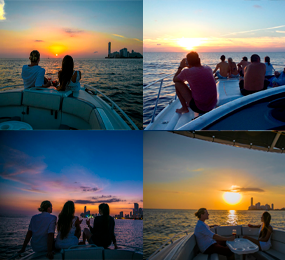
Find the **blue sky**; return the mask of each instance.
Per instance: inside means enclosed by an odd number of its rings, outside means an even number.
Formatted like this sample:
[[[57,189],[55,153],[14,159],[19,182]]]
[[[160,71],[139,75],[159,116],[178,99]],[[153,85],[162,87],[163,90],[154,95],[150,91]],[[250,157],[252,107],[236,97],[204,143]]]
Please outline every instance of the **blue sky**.
[[[142,163],[142,133],[138,131],[59,131],[35,131],[31,132],[0,132],[0,152],[1,156],[0,163],[0,177],[1,197],[6,199],[19,210],[24,210],[20,204],[27,200],[29,210],[35,204],[47,197],[59,202],[70,199],[78,202],[80,210],[84,205],[97,206],[99,202],[104,201],[109,202],[115,211],[121,209],[132,207],[134,202],[142,203],[143,176]],[[6,202],[2,202],[2,211],[7,207],[11,210]]]

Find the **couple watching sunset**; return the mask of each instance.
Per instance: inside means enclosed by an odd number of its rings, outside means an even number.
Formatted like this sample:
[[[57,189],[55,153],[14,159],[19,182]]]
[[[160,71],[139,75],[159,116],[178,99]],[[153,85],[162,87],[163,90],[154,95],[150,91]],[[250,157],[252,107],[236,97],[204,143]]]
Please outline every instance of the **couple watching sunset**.
[[[28,65],[24,65],[22,69],[22,73],[21,75],[23,79],[24,83],[24,88],[41,87],[47,88],[53,85],[59,91],[63,91],[67,90],[78,91],[80,88],[81,71],[74,71],[74,64],[72,56],[67,55],[63,58],[62,63],[62,67],[58,74],[59,82],[59,86],[57,81],[50,82],[47,78],[44,77],[45,73],[45,69],[39,66],[40,58],[40,54],[37,50],[33,50],[30,54],[29,58],[32,64]]]
[[[234,259],[234,254],[229,248],[226,244],[226,241],[234,241],[236,236],[227,237],[221,236],[211,231],[210,229],[219,225],[208,226],[205,222],[205,220],[209,219],[209,214],[206,208],[200,208],[195,214],[199,219],[196,225],[194,233],[196,238],[197,243],[200,250],[203,254],[211,254],[215,253],[226,256],[228,260],[230,259]],[[249,240],[258,246],[260,251],[264,251],[268,250],[271,246],[271,237],[273,230],[272,226],[270,224],[271,216],[268,212],[264,212],[261,217],[262,225],[248,225],[252,228],[260,228],[259,235],[257,240],[248,236],[242,237]]]
[[[109,208],[108,204],[103,203],[99,205],[99,212],[100,216],[95,217],[93,228],[90,225],[90,219],[85,220],[88,227],[83,230],[83,242],[78,243],[81,235],[81,229],[80,225],[83,220],[79,220],[78,216],[74,216],[75,210],[74,202],[68,201],[65,203],[56,223],[57,217],[51,214],[52,212],[52,205],[50,201],[43,201],[39,209],[38,209],[41,213],[33,216],[30,223],[22,248],[18,253],[20,254],[24,252],[30,240],[31,240],[31,245],[34,252],[47,252],[47,256],[49,259],[53,259],[54,250],[67,249],[72,246],[79,245],[85,245],[86,240],[87,238],[89,244],[94,244],[97,246],[107,248],[113,243],[116,249],[118,249],[114,232],[115,223],[114,219],[109,214]],[[57,227],[57,236],[54,240],[54,234]]]

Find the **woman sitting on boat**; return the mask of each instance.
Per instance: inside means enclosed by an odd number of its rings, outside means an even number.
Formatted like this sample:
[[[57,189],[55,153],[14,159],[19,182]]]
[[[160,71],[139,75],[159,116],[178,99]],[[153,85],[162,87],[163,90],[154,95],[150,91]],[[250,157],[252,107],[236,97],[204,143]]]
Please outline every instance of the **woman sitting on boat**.
[[[21,74],[24,84],[24,88],[39,87],[50,87],[51,83],[44,77],[45,73],[45,69],[41,67],[38,65],[40,61],[40,54],[37,50],[33,50],[30,54],[29,60],[30,58],[31,64],[29,65],[24,65],[22,68],[22,74]]]
[[[26,247],[31,238],[31,245],[34,252],[47,252],[47,256],[49,259],[53,259],[53,254],[52,249],[53,245],[56,222],[57,216],[51,215],[52,211],[52,205],[50,201],[43,201],[38,209],[41,213],[33,216],[30,223],[26,237],[21,250],[18,252],[19,254],[25,252]]]
[[[255,244],[258,245],[260,250],[263,251],[269,250],[271,246],[271,237],[273,230],[272,226],[270,224],[271,216],[268,212],[264,212],[261,217],[261,219],[262,225],[249,225],[250,228],[260,228],[258,240],[255,239],[248,236],[244,236],[243,238],[245,238],[251,241]]]
[[[239,75],[236,64],[237,63],[233,62],[232,58],[228,58],[229,70],[229,77],[232,78],[238,78],[239,76]]]
[[[73,59],[71,56],[67,55],[63,58],[62,63],[62,69],[58,72],[58,76],[60,85],[57,88],[58,91],[65,91],[67,90],[78,91],[80,90],[80,86],[81,72],[79,71],[75,71],[74,68],[74,64]]]
[[[116,240],[114,232],[115,223],[114,219],[110,216],[109,215],[109,208],[108,204],[103,203],[99,205],[99,212],[100,216],[95,217],[94,222],[93,229],[90,225],[90,219],[85,220],[87,225],[88,225],[89,229],[85,228],[83,234],[83,243],[84,245],[87,237],[89,244],[94,244],[100,247],[108,248],[111,244],[112,241],[116,249],[118,248],[116,242]]]
[[[74,245],[78,245],[79,241],[79,237],[81,236],[81,229],[80,225],[82,221],[82,219],[80,222],[78,217],[74,216],[75,210],[74,202],[72,201],[67,201],[64,205],[62,210],[60,214],[59,215],[57,226],[58,234],[55,243],[55,247],[58,249],[69,248],[69,247]]]
[[[212,73],[212,69],[208,66],[202,66],[197,52],[191,52],[187,54],[187,58],[188,66],[186,63],[186,59],[182,60],[178,69],[173,79],[177,95],[181,103],[182,108],[176,110],[176,112],[181,114],[189,112],[188,107],[189,107],[195,112],[203,114],[211,110],[216,106],[217,100],[217,93],[215,80]],[[189,82],[190,88],[186,85],[185,81]],[[186,67],[188,69],[181,70]]]
[[[227,247],[226,242],[227,241],[232,241],[236,238],[233,236],[229,237],[229,238],[218,235],[211,231],[210,228],[217,226],[218,225],[214,225],[209,227],[205,222],[205,220],[209,219],[209,214],[206,208],[200,208],[195,214],[199,219],[196,225],[194,232],[198,246],[200,250],[203,254],[211,254],[216,253],[222,255],[227,256],[227,259],[233,259],[234,255],[232,251]]]

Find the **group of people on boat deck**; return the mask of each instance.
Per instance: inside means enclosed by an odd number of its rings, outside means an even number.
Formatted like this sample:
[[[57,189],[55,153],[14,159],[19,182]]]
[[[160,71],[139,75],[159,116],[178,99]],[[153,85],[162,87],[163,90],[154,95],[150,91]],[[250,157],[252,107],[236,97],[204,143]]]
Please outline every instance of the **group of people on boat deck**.
[[[63,58],[62,63],[62,68],[58,73],[58,77],[59,81],[54,80],[53,82],[49,81],[45,76],[45,69],[39,66],[40,58],[40,54],[37,50],[33,50],[30,54],[30,58],[31,64],[23,66],[21,75],[23,80],[25,89],[35,87],[40,87],[47,88],[53,86],[59,91],[67,91],[65,90],[79,91],[80,87],[81,71],[74,71],[74,64],[72,56],[67,55]]]
[[[50,201],[43,201],[39,209],[38,210],[42,213],[32,216],[29,227],[22,248],[18,253],[20,254],[24,252],[30,240],[31,240],[31,245],[34,252],[47,252],[47,256],[49,259],[53,259],[53,250],[60,249],[66,249],[72,246],[79,245],[85,245],[87,239],[89,244],[94,244],[100,247],[108,248],[112,242],[117,250],[116,238],[114,233],[115,223],[114,219],[109,214],[109,208],[108,204],[103,203],[99,205],[99,216],[95,217],[93,228],[90,225],[90,219],[85,220],[88,227],[83,230],[83,242],[78,242],[81,235],[81,229],[80,224],[83,222],[75,215],[75,207],[73,201],[67,201],[64,205],[57,221],[57,217],[51,214],[52,212],[52,205]],[[57,236],[54,240],[54,234],[57,227]]]
[[[251,62],[247,62],[247,57],[243,57],[242,61],[236,65],[232,58],[228,58],[228,63],[225,61],[226,57],[222,54],[220,63],[218,63],[214,71],[208,66],[202,66],[198,53],[194,52],[190,52],[181,62],[174,76],[173,80],[176,92],[181,104],[183,106],[175,111],[182,114],[189,112],[188,106],[196,113],[203,114],[210,111],[216,106],[217,100],[217,92],[215,79],[213,75],[214,74],[220,79],[225,79],[229,76],[231,78],[238,78],[241,76],[239,83],[240,91],[242,95],[247,95],[266,89],[269,85],[274,87],[277,86],[285,85],[285,67],[282,73],[275,71],[275,76],[272,75],[274,69],[268,56],[265,57],[265,64],[260,62],[260,57],[256,54],[251,55]],[[188,86],[185,82],[188,82],[190,89]]]
[[[211,254],[216,253],[222,255],[227,256],[227,259],[234,259],[234,255],[233,253],[226,244],[226,241],[234,241],[236,236],[227,237],[221,236],[211,231],[210,229],[219,225],[213,225],[209,226],[204,222],[209,218],[209,214],[206,208],[200,208],[195,214],[199,219],[196,225],[194,232],[199,249],[203,254]],[[271,245],[271,237],[273,230],[272,226],[270,224],[271,216],[268,212],[264,212],[261,217],[262,225],[248,225],[252,228],[259,228],[259,236],[257,240],[248,236],[244,236],[242,237],[249,240],[258,246],[260,251],[265,251],[270,249]]]

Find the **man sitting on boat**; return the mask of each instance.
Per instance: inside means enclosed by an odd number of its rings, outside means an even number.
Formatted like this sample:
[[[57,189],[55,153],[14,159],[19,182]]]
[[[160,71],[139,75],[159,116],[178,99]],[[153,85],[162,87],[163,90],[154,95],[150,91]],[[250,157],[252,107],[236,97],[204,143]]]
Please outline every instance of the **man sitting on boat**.
[[[222,255],[227,256],[227,259],[234,259],[234,255],[232,251],[230,250],[226,244],[226,241],[232,241],[236,238],[233,236],[229,237],[229,238],[218,235],[211,231],[210,228],[217,226],[215,225],[209,227],[205,222],[206,219],[209,219],[209,214],[206,208],[200,208],[195,214],[199,219],[196,225],[194,232],[198,246],[200,250],[203,254],[211,254],[216,253]]]
[[[210,66],[201,66],[200,59],[197,52],[191,52],[187,54],[188,66],[186,64],[186,59],[182,60],[178,69],[173,79],[177,95],[181,103],[182,108],[176,110],[177,113],[185,113],[189,112],[188,107],[189,107],[195,112],[203,114],[211,110],[216,106],[217,100],[217,93],[215,81]],[[190,88],[185,84],[185,81],[189,82]],[[181,71],[185,67],[189,67],[188,68]]]
[[[18,253],[22,253],[25,252],[26,247],[31,239],[31,245],[34,252],[47,252],[47,256],[49,259],[53,259],[53,252],[52,252],[54,240],[54,236],[56,224],[57,216],[51,215],[52,211],[52,205],[50,201],[43,201],[39,209],[38,209],[41,213],[33,216],[30,223],[22,248]]]
[[[244,81],[243,79],[239,81],[240,91],[243,96],[254,93],[263,90],[267,89],[268,84],[269,86],[269,81],[265,79],[266,68],[265,64],[260,62],[260,58],[258,54],[253,54],[251,57],[251,64],[247,65],[244,70]]]
[[[243,78],[244,74],[244,69],[248,64],[249,66],[250,62],[248,62],[248,58],[245,56],[241,59],[243,60],[239,63],[238,63],[237,67],[238,65],[238,71],[241,77],[242,76]]]
[[[40,54],[37,50],[33,50],[30,54],[29,60],[30,58],[31,64],[29,65],[24,65],[22,68],[22,73],[21,75],[23,79],[24,83],[24,88],[39,87],[46,87],[46,88],[51,86],[51,83],[44,77],[45,73],[45,69],[41,67],[38,65],[40,61]]]
[[[228,75],[229,71],[229,65],[225,60],[225,55],[220,56],[221,62],[217,64],[215,70],[214,69],[213,74],[215,74],[215,76],[216,76],[220,79],[226,79]],[[220,69],[219,70],[219,71],[216,70]]]

